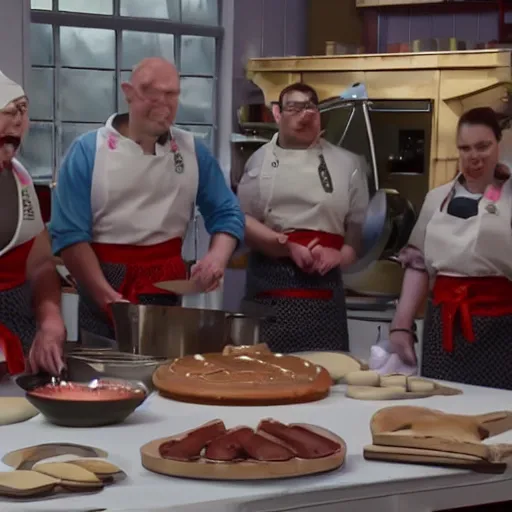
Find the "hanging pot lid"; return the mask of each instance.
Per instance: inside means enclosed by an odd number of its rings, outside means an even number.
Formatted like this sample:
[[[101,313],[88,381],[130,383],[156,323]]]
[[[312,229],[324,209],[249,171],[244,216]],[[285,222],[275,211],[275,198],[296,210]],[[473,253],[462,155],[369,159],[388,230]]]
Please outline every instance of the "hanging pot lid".
[[[356,262],[344,270],[344,274],[352,274],[362,271],[375,261],[380,258],[384,251],[391,235],[392,228],[388,216],[388,204],[386,191],[382,189],[376,192],[370,201],[367,210],[362,230],[362,235],[360,256]]]
[[[370,202],[367,210],[362,230],[362,238],[360,256],[356,262],[345,270],[343,274],[354,274],[363,271],[378,259],[387,258],[394,255],[406,245],[415,222],[416,216],[412,204],[397,191],[392,189],[380,189],[375,193]]]

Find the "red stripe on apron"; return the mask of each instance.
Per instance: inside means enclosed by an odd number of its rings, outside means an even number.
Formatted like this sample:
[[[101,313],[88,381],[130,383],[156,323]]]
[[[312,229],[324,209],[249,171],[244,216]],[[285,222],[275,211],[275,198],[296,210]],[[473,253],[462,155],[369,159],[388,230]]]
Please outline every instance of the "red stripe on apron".
[[[122,264],[126,269],[124,280],[117,291],[126,299],[133,303],[137,303],[139,295],[148,294],[169,294],[169,292],[152,286],[157,282],[182,279],[186,279],[186,267],[181,255],[182,245],[182,238],[175,238],[166,242],[149,246],[141,246],[114,244],[107,244],[93,243],[92,247],[101,263]]]
[[[26,267],[28,258],[34,242],[34,238],[17,247],[9,251],[0,258],[0,293],[23,285],[26,280]],[[0,347],[5,357],[8,371],[12,376],[25,371],[25,358],[21,341],[18,335],[14,333],[4,325],[0,323]]]
[[[344,236],[329,233],[310,230],[296,230],[286,234],[290,242],[299,244],[307,247],[313,240],[318,239],[318,245],[339,250],[343,247],[344,241]],[[326,300],[332,299],[334,291],[326,289],[275,289],[273,290],[268,290],[257,295],[258,298],[263,297],[288,298],[300,298]]]
[[[468,342],[475,342],[475,337],[472,322],[472,316],[480,316],[497,317],[512,314],[512,282],[505,277],[495,276],[471,278],[444,276],[437,276],[435,282],[433,290],[433,304],[441,307],[443,349],[448,352],[453,352],[454,327],[457,313],[460,314],[461,330],[464,337]]]

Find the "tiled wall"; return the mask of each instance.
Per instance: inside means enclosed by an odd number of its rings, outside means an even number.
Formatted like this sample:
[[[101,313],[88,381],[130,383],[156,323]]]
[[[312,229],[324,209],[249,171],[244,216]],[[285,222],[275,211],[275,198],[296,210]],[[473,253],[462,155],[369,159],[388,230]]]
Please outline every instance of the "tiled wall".
[[[429,15],[427,11],[419,11],[415,8],[414,13],[404,14],[381,14],[379,32],[379,51],[386,51],[387,45],[395,43],[409,42],[420,39],[456,37],[458,39],[475,43],[492,41],[498,38],[498,12],[475,12],[460,14],[435,14]]]
[[[245,66],[249,58],[286,56],[291,55],[306,55],[307,47],[307,0],[235,0],[234,51],[233,65],[234,95],[233,108],[250,102],[257,103],[262,100],[262,96],[258,89],[245,78]]]

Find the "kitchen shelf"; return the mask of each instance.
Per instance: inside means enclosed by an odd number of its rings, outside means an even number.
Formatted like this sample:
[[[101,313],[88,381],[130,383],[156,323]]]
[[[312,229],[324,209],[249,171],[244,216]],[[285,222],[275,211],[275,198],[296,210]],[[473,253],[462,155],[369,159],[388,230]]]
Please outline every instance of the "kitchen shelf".
[[[356,7],[361,8],[410,8],[415,6],[422,7],[428,6],[435,12],[461,12],[498,10],[500,0],[356,0]]]
[[[441,3],[445,3],[445,0],[356,0],[356,7],[374,7],[391,6],[414,5],[420,5]]]

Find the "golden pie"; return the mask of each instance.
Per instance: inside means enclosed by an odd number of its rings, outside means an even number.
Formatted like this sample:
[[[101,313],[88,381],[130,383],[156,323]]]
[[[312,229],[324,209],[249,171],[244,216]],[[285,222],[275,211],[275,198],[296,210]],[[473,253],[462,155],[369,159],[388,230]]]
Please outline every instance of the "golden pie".
[[[170,363],[159,367],[153,375],[153,383],[163,396],[182,401],[211,404],[240,405],[268,405],[309,402],[319,400],[328,395],[333,380],[325,369],[306,360],[293,356],[260,352],[240,351],[228,355],[218,354],[198,354],[177,359]]]

